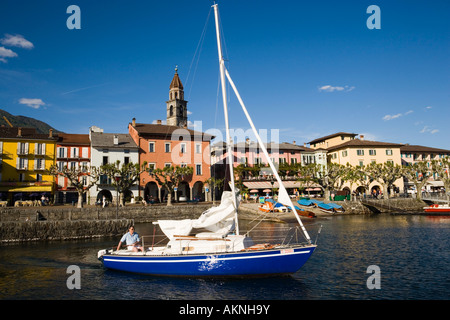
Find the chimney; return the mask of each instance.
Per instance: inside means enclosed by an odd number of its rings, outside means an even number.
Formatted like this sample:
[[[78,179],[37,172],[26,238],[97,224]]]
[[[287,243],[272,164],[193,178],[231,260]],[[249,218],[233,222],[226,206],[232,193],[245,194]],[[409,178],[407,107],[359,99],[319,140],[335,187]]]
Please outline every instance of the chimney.
[[[17,136],[20,137],[22,136],[22,128],[20,127],[18,128],[18,132]]]
[[[114,143],[114,145],[118,145],[118,135],[114,135],[113,141]]]
[[[360,140],[364,140],[364,135],[360,135]]]
[[[303,146],[306,147],[306,143],[304,143]]]
[[[295,139],[293,142],[294,146],[296,143]]]
[[[246,138],[246,144],[249,145],[250,143],[250,139],[248,138]]]
[[[136,125],[136,120],[134,117],[132,120],[132,126],[135,127]]]
[[[162,120],[157,120],[157,124],[160,125],[162,124]]]
[[[49,129],[49,138],[53,138],[53,129]]]

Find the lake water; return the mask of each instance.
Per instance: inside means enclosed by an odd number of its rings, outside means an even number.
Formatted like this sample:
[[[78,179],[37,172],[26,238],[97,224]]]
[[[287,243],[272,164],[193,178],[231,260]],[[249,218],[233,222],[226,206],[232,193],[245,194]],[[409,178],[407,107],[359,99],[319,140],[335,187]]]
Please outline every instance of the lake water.
[[[168,278],[129,274],[105,269],[97,259],[97,250],[116,246],[120,237],[88,240],[4,244],[0,246],[0,300],[42,300],[110,300],[115,299],[138,300],[276,300],[360,300],[373,299],[402,300],[406,299],[423,300],[448,300],[450,296],[450,232],[450,217],[431,217],[415,215],[391,215],[383,214],[371,216],[343,216],[305,222],[313,241],[321,224],[322,229],[317,242],[318,248],[301,270],[292,276],[257,279],[235,279],[229,280]],[[81,271],[81,288],[69,290],[66,283],[69,276],[66,269],[71,265],[77,265]],[[380,271],[380,289],[368,289],[367,280],[373,273],[367,273],[367,267],[377,265]],[[287,225],[274,223],[262,223],[263,233],[273,233]],[[141,235],[151,235],[153,226],[149,224],[136,224],[136,231]]]

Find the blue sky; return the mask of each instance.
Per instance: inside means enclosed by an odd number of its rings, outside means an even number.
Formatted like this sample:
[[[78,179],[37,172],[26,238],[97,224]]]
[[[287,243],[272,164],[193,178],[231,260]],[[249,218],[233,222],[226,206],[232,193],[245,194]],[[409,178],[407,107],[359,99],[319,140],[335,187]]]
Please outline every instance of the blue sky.
[[[450,50],[450,1],[328,1],[218,0],[224,37],[228,69],[257,127],[269,130],[278,128],[280,141],[303,143],[333,133],[342,131],[363,134],[370,140],[415,144],[450,149],[449,56]],[[210,0],[137,1],[38,1],[2,0],[0,4],[0,108],[13,114],[33,117],[46,122],[59,130],[70,133],[87,133],[90,126],[95,125],[109,132],[127,132],[127,126],[134,116],[138,122],[148,123],[165,118],[169,86],[176,64],[185,89],[190,121],[197,124],[196,129],[209,130],[213,128],[223,129],[223,113],[218,88],[219,73],[213,15]],[[233,128],[250,129],[238,103],[230,91],[230,120]],[[71,14],[65,12],[72,3],[81,8],[81,30],[69,30],[65,24]],[[371,15],[365,11],[373,3],[381,8],[381,29],[367,29],[366,21]]]

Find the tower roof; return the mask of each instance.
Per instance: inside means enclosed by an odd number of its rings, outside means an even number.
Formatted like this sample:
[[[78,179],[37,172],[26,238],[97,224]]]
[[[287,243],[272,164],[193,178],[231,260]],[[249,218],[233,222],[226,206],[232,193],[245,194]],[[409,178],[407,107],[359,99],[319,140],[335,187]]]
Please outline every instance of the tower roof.
[[[177,88],[183,90],[183,86],[177,72],[177,68],[176,67],[174,76],[170,85],[170,89]]]

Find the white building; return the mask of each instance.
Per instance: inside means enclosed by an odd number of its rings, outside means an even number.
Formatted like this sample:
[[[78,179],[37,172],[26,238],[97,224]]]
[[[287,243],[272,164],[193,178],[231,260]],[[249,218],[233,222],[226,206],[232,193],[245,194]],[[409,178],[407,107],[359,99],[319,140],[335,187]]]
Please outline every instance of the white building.
[[[91,143],[91,165],[99,168],[103,165],[109,163],[116,163],[118,160],[122,166],[122,164],[130,163],[139,164],[139,148],[129,134],[108,133],[104,133],[102,129],[94,126],[90,128],[89,134]],[[90,203],[92,204],[99,199],[102,200],[104,195],[108,201],[115,201],[116,197],[116,190],[109,180],[106,176],[102,176],[96,186],[93,186],[90,190]],[[136,183],[126,195],[126,198],[131,196],[136,197],[139,195],[138,188],[138,183]]]

